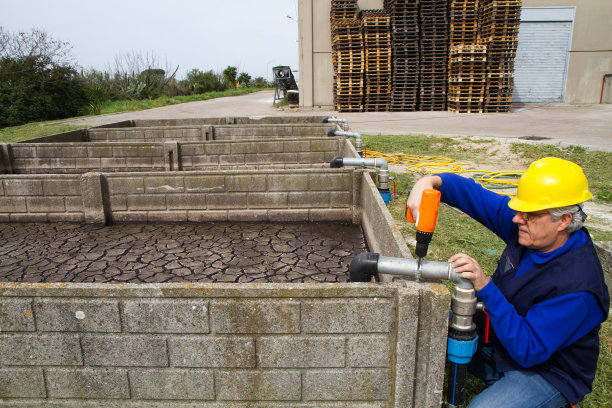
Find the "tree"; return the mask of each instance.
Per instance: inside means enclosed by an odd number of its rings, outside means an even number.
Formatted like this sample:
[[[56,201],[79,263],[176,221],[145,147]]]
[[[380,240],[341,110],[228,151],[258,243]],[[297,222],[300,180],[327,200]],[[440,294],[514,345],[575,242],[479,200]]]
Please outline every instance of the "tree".
[[[197,94],[214,91],[222,91],[226,89],[226,83],[224,83],[222,75],[215,73],[211,70],[204,72],[197,69],[193,69],[187,73],[186,78],[183,82],[194,94]]]
[[[223,72],[223,76],[226,82],[230,88],[235,89],[237,86],[237,82],[236,78],[237,74],[237,68],[232,66],[228,66]]]
[[[241,87],[249,87],[250,81],[251,81],[251,77],[249,74],[242,72],[238,77],[238,83],[239,83]]]
[[[78,115],[87,103],[84,86],[72,64],[71,44],[54,39],[42,30],[33,29],[31,33],[20,32],[15,34],[6,31],[0,26],[0,127],[19,125],[33,121],[58,119]]]

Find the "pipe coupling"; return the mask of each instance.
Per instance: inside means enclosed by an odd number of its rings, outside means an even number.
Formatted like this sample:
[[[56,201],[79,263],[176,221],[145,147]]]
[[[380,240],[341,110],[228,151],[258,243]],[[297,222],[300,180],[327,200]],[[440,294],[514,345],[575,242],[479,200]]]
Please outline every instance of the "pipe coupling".
[[[474,289],[468,289],[456,286],[451,298],[451,309],[452,313],[451,324],[450,323],[451,328],[460,331],[470,331],[475,329],[475,325],[473,322],[473,317],[475,313],[477,300]]]

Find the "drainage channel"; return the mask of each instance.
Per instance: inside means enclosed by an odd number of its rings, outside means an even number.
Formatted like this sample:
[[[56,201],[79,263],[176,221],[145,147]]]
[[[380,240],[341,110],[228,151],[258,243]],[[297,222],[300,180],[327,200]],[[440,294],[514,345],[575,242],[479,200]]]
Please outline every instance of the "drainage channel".
[[[281,223],[131,224],[100,226],[83,224],[37,223],[0,224],[0,282],[84,282],[117,283],[218,282],[348,282],[348,265],[353,257],[368,249],[360,225],[336,223]]]

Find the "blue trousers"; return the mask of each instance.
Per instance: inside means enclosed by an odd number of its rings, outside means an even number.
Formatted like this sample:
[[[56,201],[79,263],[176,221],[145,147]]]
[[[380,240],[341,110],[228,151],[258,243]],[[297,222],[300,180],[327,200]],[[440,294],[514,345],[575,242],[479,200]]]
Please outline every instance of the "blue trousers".
[[[501,373],[496,370],[492,347],[479,347],[468,368],[468,372],[483,380],[487,386],[483,391],[474,398],[468,408],[564,408],[568,402],[560,392],[542,377],[536,373],[528,371],[510,371]]]

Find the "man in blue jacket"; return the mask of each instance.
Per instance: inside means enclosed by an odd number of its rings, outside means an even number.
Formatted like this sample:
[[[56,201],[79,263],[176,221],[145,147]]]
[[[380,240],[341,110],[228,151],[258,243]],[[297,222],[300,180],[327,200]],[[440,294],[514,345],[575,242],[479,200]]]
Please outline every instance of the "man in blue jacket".
[[[601,265],[588,232],[582,225],[586,218],[581,204],[591,198],[586,177],[579,165],[557,158],[544,158],[533,163],[520,179],[516,197],[512,199],[490,192],[472,180],[453,174],[443,174],[421,178],[413,188],[407,203],[414,215],[418,210],[422,191],[427,188],[440,189],[442,201],[461,210],[491,230],[507,244],[492,278],[486,277],[477,261],[462,252],[449,258],[455,271],[471,281],[490,318],[492,346],[480,345],[469,370],[484,380],[488,387],[470,403],[470,408],[513,407],[555,408],[578,403],[592,388],[599,352],[599,330],[609,311],[610,300]]]

